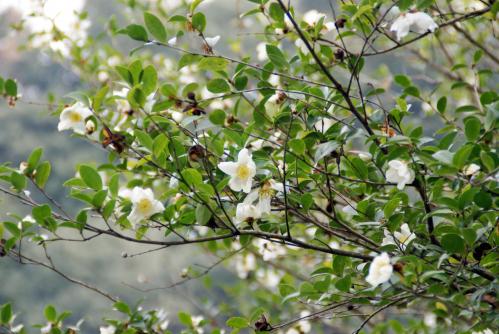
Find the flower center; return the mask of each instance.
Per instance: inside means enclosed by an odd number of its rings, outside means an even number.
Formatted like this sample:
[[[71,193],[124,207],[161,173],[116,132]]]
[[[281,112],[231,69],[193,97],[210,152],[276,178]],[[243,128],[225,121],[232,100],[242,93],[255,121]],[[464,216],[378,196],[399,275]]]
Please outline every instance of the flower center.
[[[245,179],[249,177],[250,173],[250,169],[245,165],[241,165],[237,167],[236,173],[237,177],[241,179]]]
[[[80,114],[76,112],[71,112],[69,116],[69,117],[71,121],[71,122],[75,123],[83,121],[82,120],[82,118]]]
[[[403,244],[409,239],[409,235],[401,235],[400,237],[399,235],[398,241],[402,244]]]
[[[145,213],[149,212],[152,207],[152,204],[150,200],[146,198],[143,198],[138,202],[137,207],[138,211]]]

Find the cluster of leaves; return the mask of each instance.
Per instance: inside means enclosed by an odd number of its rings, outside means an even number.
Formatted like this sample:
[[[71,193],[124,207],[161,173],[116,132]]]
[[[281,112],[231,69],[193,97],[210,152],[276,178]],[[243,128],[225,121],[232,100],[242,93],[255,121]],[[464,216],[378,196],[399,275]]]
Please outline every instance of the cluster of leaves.
[[[473,53],[458,45],[452,70],[443,70],[447,83],[429,93],[425,84],[409,75],[394,74],[392,90],[365,84],[363,77],[371,56],[404,50],[405,45],[394,41],[385,24],[386,12],[394,5],[376,1],[341,4],[334,12],[334,28],[319,13],[307,20],[281,1],[255,1],[242,18],[264,19],[264,56],[257,65],[253,55],[239,59],[221,55],[205,33],[209,27],[198,0],[171,15],[148,8],[143,13],[144,25],[133,23],[122,29],[110,24],[112,34],[125,35],[141,43],[126,60],[110,47],[104,56],[96,52],[84,63],[75,55],[73,65],[81,73],[109,73],[97,90],[73,93],[72,98],[92,113],[83,120],[87,133],[74,133],[91,144],[108,149],[108,162],[98,165],[90,163],[78,166],[76,175],[65,183],[71,197],[81,202],[83,207],[75,217],[69,215],[43,190],[52,170],[48,161],[41,161],[42,149],[35,149],[19,169],[6,164],[0,166],[0,178],[10,186],[1,190],[32,207],[32,219],[16,217],[1,224],[2,252],[21,259],[23,255],[15,248],[24,238],[46,246],[65,239],[58,232],[69,229],[83,241],[103,235],[134,242],[166,247],[195,243],[224,260],[235,261],[238,274],[254,283],[235,287],[232,291],[239,315],[227,310],[223,316],[234,334],[249,327],[262,332],[293,328],[300,333],[300,321],[317,320],[317,330],[369,312],[354,323],[357,334],[377,314],[394,307],[432,315],[439,326],[412,319],[412,314],[401,314],[373,326],[374,333],[405,332],[407,323],[413,332],[437,326],[436,331],[458,330],[463,333],[497,326],[498,229],[497,224],[497,155],[495,144],[499,101],[492,85],[498,68],[487,46],[475,40]],[[237,221],[237,210],[249,195],[230,187],[230,178],[218,166],[221,162],[236,161],[240,151],[249,148],[257,169],[252,188],[261,195],[273,181],[283,185],[282,191],[271,191],[271,212]],[[119,301],[113,306],[128,319],[107,321],[117,333],[164,333],[157,311],[145,312]],[[166,209],[148,216],[136,226],[129,218],[140,203],[124,194],[124,190],[152,188]],[[373,258],[388,252],[395,272],[384,285],[371,286],[365,281]],[[471,15],[454,13],[450,21],[439,22],[442,29],[453,20],[469,20],[477,29],[488,24],[483,16],[494,17],[498,9],[495,2]],[[213,333],[221,332],[215,320],[198,322],[185,312],[178,316],[185,333],[197,333],[204,325],[213,327]],[[413,105],[427,105],[432,118],[444,125],[436,130],[414,121]],[[393,161],[404,162],[409,180],[401,185],[390,177],[389,164]],[[440,11],[433,1],[401,1],[401,11],[416,5],[417,10]],[[151,47],[168,48],[183,54],[177,58],[149,53]],[[48,203],[38,203],[26,192],[29,181]],[[410,228],[411,240],[395,237],[406,224]],[[62,322],[53,311],[48,321],[56,326]],[[166,61],[176,64],[172,71],[161,70]],[[461,78],[470,72],[476,79],[474,84]],[[426,36],[427,32],[408,41],[407,47]],[[61,104],[56,114],[62,116],[69,106]],[[118,66],[105,60],[112,56],[120,58]],[[195,37],[197,51],[184,38]],[[308,316],[296,316],[301,309],[309,310]],[[415,50],[419,58],[430,62],[422,52]],[[18,95],[4,83],[6,93]],[[446,38],[444,31],[434,38]],[[97,223],[89,216],[101,217]]]

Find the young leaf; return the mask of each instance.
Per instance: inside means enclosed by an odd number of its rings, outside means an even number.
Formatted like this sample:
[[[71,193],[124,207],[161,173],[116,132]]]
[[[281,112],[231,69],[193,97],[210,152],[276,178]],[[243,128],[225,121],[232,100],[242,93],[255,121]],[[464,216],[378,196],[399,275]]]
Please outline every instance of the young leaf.
[[[153,14],[149,12],[144,12],[144,21],[147,28],[147,29],[155,39],[161,42],[165,42],[167,37],[167,34],[164,26],[159,18]]]
[[[79,169],[80,176],[87,186],[97,191],[102,189],[102,180],[100,176],[96,170],[92,167],[88,165],[81,165]]]

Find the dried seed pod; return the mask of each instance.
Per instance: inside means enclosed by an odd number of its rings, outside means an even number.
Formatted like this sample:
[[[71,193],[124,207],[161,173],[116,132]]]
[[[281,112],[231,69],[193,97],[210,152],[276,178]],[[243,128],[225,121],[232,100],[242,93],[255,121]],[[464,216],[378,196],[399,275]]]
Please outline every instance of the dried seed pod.
[[[188,151],[188,155],[190,160],[196,162],[205,157],[205,149],[200,145],[193,145],[195,146],[191,146]]]
[[[344,18],[340,18],[336,20],[335,24],[337,28],[344,28],[345,24],[347,20]]]

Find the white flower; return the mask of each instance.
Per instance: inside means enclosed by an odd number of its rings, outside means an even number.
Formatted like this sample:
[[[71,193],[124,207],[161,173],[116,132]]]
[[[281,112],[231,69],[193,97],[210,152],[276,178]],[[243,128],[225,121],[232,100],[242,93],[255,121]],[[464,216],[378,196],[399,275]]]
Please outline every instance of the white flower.
[[[307,55],[309,52],[309,51],[306,45],[303,41],[303,40],[299,38],[294,42],[295,46],[299,48],[303,54]]]
[[[262,42],[258,44],[257,43],[256,49],[257,55],[257,59],[260,61],[264,61],[268,60],[268,56],[266,50],[266,44]]]
[[[486,328],[488,329],[484,329],[483,331],[473,331],[472,334],[493,334],[494,332],[490,329]]]
[[[249,193],[251,190],[253,179],[256,173],[256,166],[248,149],[244,148],[238,154],[238,158],[237,162],[222,162],[218,164],[218,168],[231,177],[229,182],[229,186],[232,190],[237,191],[243,191]]]
[[[167,44],[171,46],[175,46],[177,43],[177,37],[174,37],[170,39],[167,42]]]
[[[105,71],[99,71],[98,74],[98,80],[101,82],[106,82],[109,78],[109,73]]]
[[[409,31],[412,30],[418,33],[425,33],[429,31],[432,32],[436,30],[438,26],[434,21],[431,16],[423,12],[418,12],[412,13],[402,13],[393,23],[390,30],[396,32],[397,40],[399,40],[408,35]]]
[[[400,247],[404,250],[409,243],[416,237],[414,233],[411,232],[407,223],[404,223],[401,227],[400,232],[396,231],[392,234],[387,230],[384,231],[384,235],[385,235],[382,242],[382,246],[390,244],[400,244]],[[396,238],[397,242],[395,240]]]
[[[116,102],[118,112],[122,113],[126,113],[130,112],[131,108],[131,107],[127,99],[127,96],[129,92],[129,88],[123,88],[122,90],[118,91],[113,91],[113,95],[121,98],[115,99],[115,104]]]
[[[130,198],[132,205],[132,210],[127,219],[134,225],[139,222],[150,217],[155,214],[161,212],[165,209],[162,203],[154,198],[154,195],[151,189],[146,189],[139,187],[134,187],[131,193]]]
[[[413,22],[413,26],[412,28],[415,32],[423,34],[424,33],[429,32],[427,31],[434,32],[438,27],[438,26],[435,22],[431,16],[426,13],[422,12],[416,12],[414,13],[409,13],[409,14],[412,18]]]
[[[398,6],[392,6],[389,10],[384,16],[384,19],[388,21],[390,21],[400,16],[401,12]]]
[[[206,37],[205,40],[206,42],[209,47],[213,47],[217,44],[220,39],[220,37],[218,34],[217,36],[211,37]]]
[[[327,132],[327,130],[337,122],[332,119],[333,118],[323,117],[314,124],[314,128],[318,131],[322,132],[323,133]]]
[[[383,253],[375,257],[371,264],[369,268],[369,273],[367,277],[366,276],[366,281],[370,284],[375,287],[390,280],[393,270],[393,268],[390,263],[390,259],[387,253]]]
[[[242,202],[244,203],[239,203],[236,208],[236,213],[235,222],[236,224],[240,224],[246,221],[256,220],[257,219],[261,218],[261,213],[259,209],[254,205],[247,203]]]
[[[52,328],[52,325],[49,321],[44,327],[40,328],[40,330],[42,334],[46,334],[50,333],[50,332]]]
[[[286,248],[280,245],[276,244],[272,242],[261,239],[256,239],[253,243],[258,249],[258,251],[262,257],[263,261],[268,261],[273,260],[281,256],[287,255],[286,254]]]
[[[236,260],[236,266],[235,264],[237,274],[240,279],[246,279],[248,276],[249,272],[254,271],[256,268],[256,260],[255,256],[251,253],[245,254],[247,255],[237,257]]]
[[[463,173],[467,176],[473,175],[477,173],[480,169],[480,166],[476,164],[473,163],[467,166],[463,169]]]
[[[110,325],[105,327],[100,327],[100,334],[114,334],[116,330],[116,328],[114,326]]]
[[[269,269],[258,269],[256,272],[256,277],[259,282],[264,286],[270,289],[276,288],[278,285],[283,275],[275,270]]]
[[[388,164],[389,168],[386,172],[386,181],[393,183],[397,183],[397,188],[401,191],[405,186],[405,185],[414,182],[415,174],[413,170],[409,168],[408,164],[406,162],[399,160],[391,160]]]
[[[318,11],[314,9],[306,12],[303,17],[303,21],[304,21],[310,26],[315,26],[319,21],[322,17],[326,17],[327,16],[323,13],[318,12]]]
[[[286,334],[302,334],[309,333],[311,330],[311,326],[310,322],[306,319],[302,319],[294,326],[286,331]],[[310,315],[310,311],[302,311],[300,314],[300,318],[305,318],[309,316]]]
[[[256,209],[262,214],[267,213],[268,215],[271,211],[271,200],[274,195],[276,191],[279,192],[283,192],[284,188],[282,183],[278,183],[271,179],[272,180],[265,181],[260,188],[255,189],[248,194],[244,200],[243,203],[251,204],[258,200],[256,205]]]
[[[84,134],[86,130],[85,119],[91,115],[92,113],[89,108],[88,108],[80,102],[78,102],[68,107],[63,110],[60,115],[60,120],[58,124],[58,131],[62,131],[71,129],[75,132],[80,134]]]
[[[171,113],[171,117],[175,122],[179,123],[183,120],[184,116],[184,112],[174,111],[172,112]]]
[[[433,313],[425,313],[424,316],[424,324],[428,327],[432,328],[436,327],[436,323],[437,319],[436,315]]]

